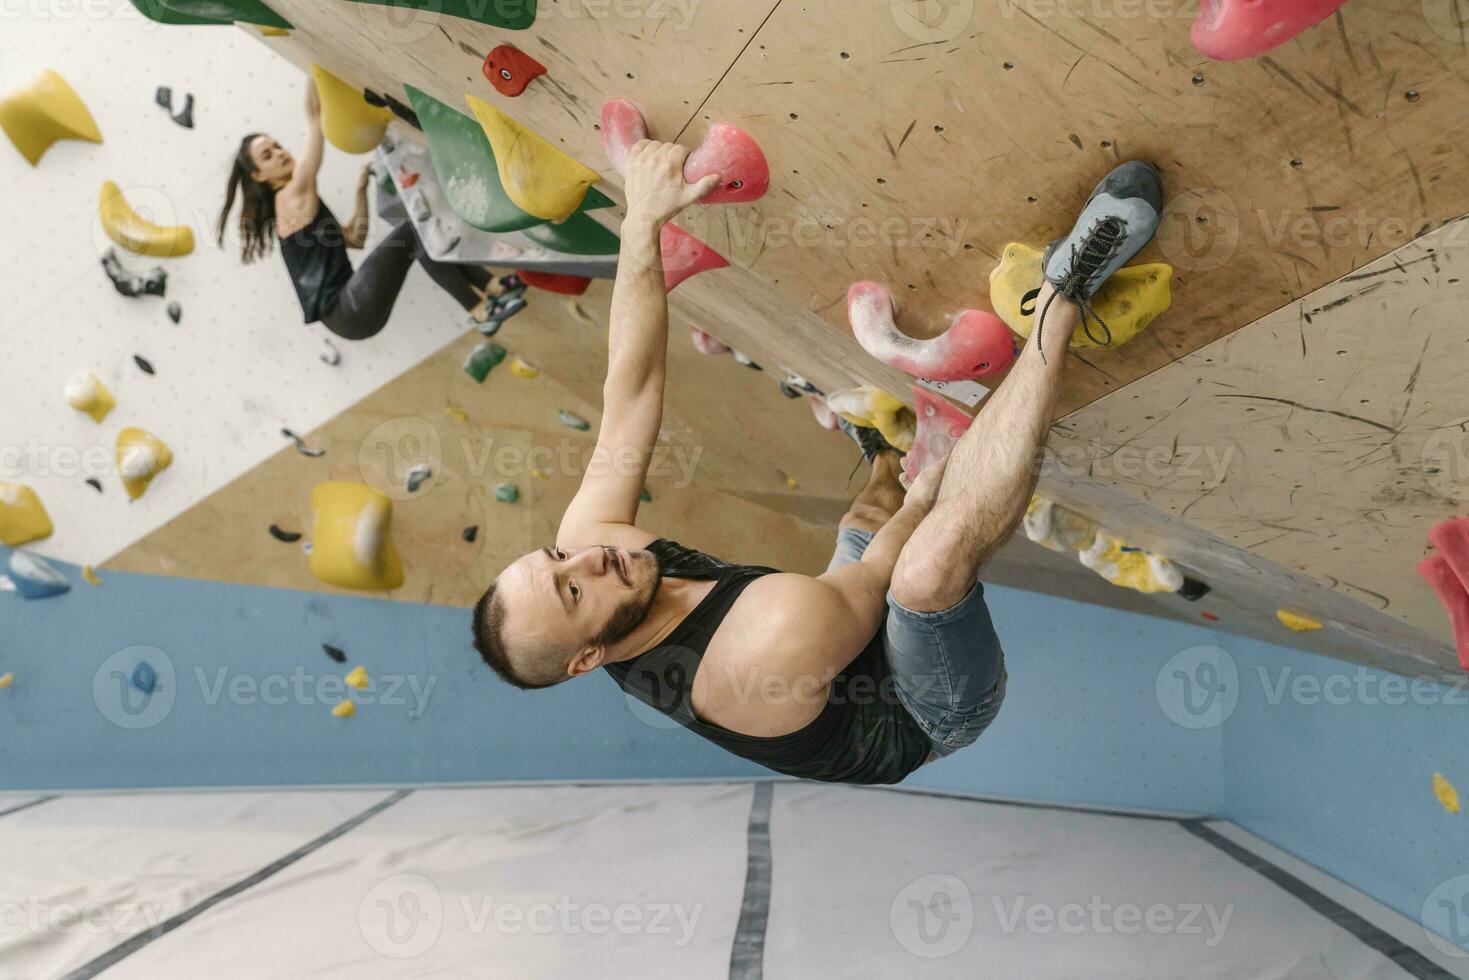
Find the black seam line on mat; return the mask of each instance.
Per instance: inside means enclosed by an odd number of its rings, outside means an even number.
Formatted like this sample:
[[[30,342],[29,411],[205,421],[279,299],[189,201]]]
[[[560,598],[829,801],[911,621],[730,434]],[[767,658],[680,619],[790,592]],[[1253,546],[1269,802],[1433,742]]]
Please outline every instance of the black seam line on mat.
[[[754,41],[766,24],[778,9],[783,0],[777,0],[736,56],[714,84],[707,95],[694,110],[689,119],[674,138],[673,142],[680,140],[707,103],[712,97]]]
[[[761,980],[771,892],[771,855],[769,826],[774,783],[762,782],[754,785],[747,835],[747,870],[740,914],[732,946],[729,973],[730,980]]]
[[[1185,820],[1212,819],[1195,817],[1183,818],[1173,815],[1143,813],[1083,805],[1071,805],[987,797],[925,790],[911,789],[898,786],[865,785],[852,787],[859,790],[883,792],[903,796],[915,796],[961,802],[969,802],[989,805],[1036,809],[1079,814],[1117,817],[1151,821],[1178,822]]]
[[[1274,863],[1206,826],[1200,820],[1179,820],[1179,826],[1270,881],[1369,947],[1379,952],[1410,976],[1427,980],[1453,980],[1455,975],[1429,960],[1416,950]]]
[[[411,794],[413,790],[399,790],[364,811],[247,877],[238,881],[152,928],[136,935],[80,967],[64,975],[63,980],[85,980],[96,976],[143,947],[182,926],[211,908],[264,881],[284,869],[348,833],[369,819]]]
[[[59,798],[57,795],[47,795],[0,811],[0,817],[7,816],[19,812]]]

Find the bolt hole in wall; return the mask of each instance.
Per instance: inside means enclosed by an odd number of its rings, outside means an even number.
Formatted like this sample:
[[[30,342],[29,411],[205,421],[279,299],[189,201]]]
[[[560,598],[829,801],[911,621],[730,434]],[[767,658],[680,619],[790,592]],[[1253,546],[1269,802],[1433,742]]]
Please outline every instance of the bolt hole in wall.
[[[1247,187],[1231,209],[1179,210],[1195,149],[1169,146],[1115,77],[1116,53],[1076,62],[1067,41],[1165,51],[1149,81],[1176,94],[1182,65],[1230,128],[1229,98],[1356,59],[1383,69],[1377,102],[1431,90],[1340,1],[1211,0],[1196,25],[1112,23],[1120,41],[1065,19],[943,25],[955,8],[823,3],[569,16],[567,8],[304,0],[137,0],[92,16],[28,7],[0,35],[0,168],[16,227],[0,255],[18,288],[0,313],[0,863],[0,976],[355,976],[1469,976],[1469,876],[1463,863],[1469,530],[1455,486],[1464,420],[1441,417],[1467,367],[1427,319],[1457,323],[1452,224],[1420,256],[1364,247],[1343,282],[1300,268],[1278,288],[1268,273],[1290,253],[1243,229]],[[267,132],[301,160],[307,84],[320,91],[327,150],[314,206],[289,248],[355,235],[359,193],[371,218],[351,278],[397,267],[403,288],[343,296],[315,323],[275,254],[249,265],[214,226],[241,136]],[[672,293],[667,402],[648,471],[620,477],[602,504],[742,566],[615,529],[616,544],[560,529],[600,435],[619,429],[616,346]],[[692,684],[732,635],[756,635],[785,600],[765,563],[807,574],[804,602],[757,658],[765,681],[788,648],[809,656],[871,614],[843,680],[803,715],[771,688],[723,702]],[[1019,522],[973,591],[929,560],[988,526],[919,526],[926,547],[859,588],[888,540],[859,533],[939,486],[924,476],[950,451],[966,482],[929,509],[940,518],[977,493]],[[1115,258],[1132,227],[1157,223],[1185,236],[1232,234],[1287,320],[1249,324],[1198,313],[1201,292],[1238,283],[1163,240],[1106,273],[1052,265]],[[717,173],[712,200],[654,236],[624,184],[632,142],[685,131],[693,156],[669,186]],[[1055,425],[1053,450],[1104,419],[1089,465],[1003,482],[1016,434],[1054,421],[1034,408],[1063,364],[1097,396]],[[1168,435],[1162,474],[1118,467],[1198,399],[1250,450],[1210,487],[1176,470],[1205,425]],[[1074,119],[1048,145],[988,127],[986,158],[970,132],[1001,95],[960,79],[1064,93],[1112,138]],[[1267,141],[1317,215],[1328,189],[1376,183],[1285,109]],[[1398,565],[1411,586],[1387,593],[1263,554],[1279,534]],[[593,612],[636,610],[640,582],[656,615],[705,624],[605,672],[595,662],[649,625],[588,630]],[[549,629],[537,651],[590,650],[592,677],[521,691],[533,662],[504,644],[518,617]],[[1296,494],[1358,493],[1352,472],[1381,456],[1398,464],[1363,514],[1292,510]],[[628,256],[661,255],[664,277],[628,276],[642,292],[614,323],[610,281]],[[1425,207],[1468,175],[1439,153],[1412,197]],[[538,616],[475,601],[512,564],[497,593],[545,587]],[[852,215],[923,227],[863,246]],[[1363,525],[1412,537],[1409,546],[1361,548]],[[821,242],[777,246],[780,224],[800,219]],[[812,585],[833,551],[867,560]],[[1071,302],[1036,310],[1043,277]],[[977,673],[984,690],[924,688]],[[1377,345],[1390,322],[1412,357]],[[1118,158],[1090,170],[1088,145]]]

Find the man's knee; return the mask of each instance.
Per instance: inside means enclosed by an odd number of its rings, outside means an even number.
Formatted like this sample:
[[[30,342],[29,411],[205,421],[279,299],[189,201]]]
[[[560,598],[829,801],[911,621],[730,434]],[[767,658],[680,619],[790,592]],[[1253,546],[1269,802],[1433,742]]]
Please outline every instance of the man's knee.
[[[896,564],[890,586],[890,592],[894,600],[904,607],[917,612],[937,612],[952,606],[966,595],[973,582],[961,583],[957,580],[964,577],[962,572],[936,560],[934,556],[913,554],[910,549],[905,549]]]

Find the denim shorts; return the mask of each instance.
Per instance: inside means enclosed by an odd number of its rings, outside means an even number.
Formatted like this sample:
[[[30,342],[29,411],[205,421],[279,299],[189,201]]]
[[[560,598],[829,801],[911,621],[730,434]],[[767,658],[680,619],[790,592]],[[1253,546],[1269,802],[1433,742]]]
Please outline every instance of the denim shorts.
[[[951,608],[936,612],[920,612],[907,609],[889,594],[884,639],[885,652],[899,700],[932,741],[935,757],[944,757],[976,741],[994,719],[1004,699],[1007,678],[1003,652],[983,596],[983,588],[977,581],[967,595]],[[828,571],[860,560],[874,533],[846,527],[839,532],[836,549]]]

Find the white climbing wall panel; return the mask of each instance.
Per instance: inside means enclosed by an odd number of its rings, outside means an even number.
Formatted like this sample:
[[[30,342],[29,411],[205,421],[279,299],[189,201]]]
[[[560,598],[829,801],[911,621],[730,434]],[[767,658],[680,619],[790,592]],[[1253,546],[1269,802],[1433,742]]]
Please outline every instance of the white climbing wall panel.
[[[77,563],[100,563],[281,449],[283,426],[304,432],[324,422],[464,332],[464,315],[418,271],[412,271],[388,329],[373,341],[347,346],[336,369],[320,361],[328,333],[319,325],[306,326],[278,254],[246,268],[235,251],[218,249],[214,234],[231,160],[243,134],[268,130],[289,147],[300,148],[304,79],[239,28],[159,26],[143,18],[127,3],[100,5],[25,4],[4,18],[0,92],[19,88],[47,67],[64,75],[88,105],[104,134],[104,145],[59,142],[33,170],[6,140],[0,140],[0,172],[6,233],[0,240],[4,288],[0,317],[0,479],[34,484],[55,521],[56,534],[34,550]],[[187,257],[162,261],[169,275],[168,298],[183,304],[183,322],[175,327],[158,298],[127,299],[117,294],[98,264],[108,242],[96,222],[97,189],[110,178],[140,207],[172,208],[172,219],[155,209],[154,221],[192,225],[199,248]],[[116,433],[129,425],[152,431],[175,449],[175,464],[142,499],[130,505],[112,469]],[[119,405],[102,426],[69,408],[61,393],[70,376],[93,371],[114,393]],[[362,158],[353,158],[329,148],[321,182],[323,198],[345,221]],[[157,84],[196,95],[195,130],[177,127],[153,100]],[[144,356],[157,370],[151,378],[134,365],[133,355]],[[144,269],[157,260],[123,255],[130,267]],[[89,475],[102,481],[102,495],[84,484]]]

